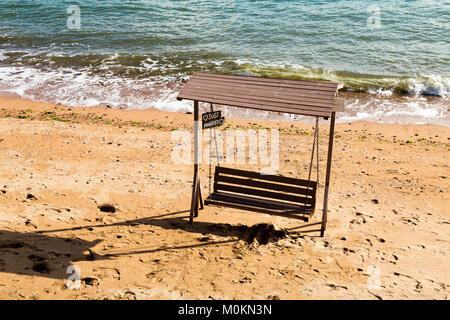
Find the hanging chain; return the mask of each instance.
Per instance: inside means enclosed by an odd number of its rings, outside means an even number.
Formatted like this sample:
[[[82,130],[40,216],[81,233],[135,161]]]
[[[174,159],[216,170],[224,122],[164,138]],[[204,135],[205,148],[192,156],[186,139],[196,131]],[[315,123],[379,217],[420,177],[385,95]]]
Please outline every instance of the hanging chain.
[[[212,141],[211,143],[212,137],[212,133],[210,128],[209,133],[209,177],[209,194],[211,194],[211,189],[212,171],[212,160],[211,151]]]
[[[216,132],[216,128],[215,127],[213,128],[214,132],[214,136],[215,146],[216,154],[217,166],[220,166],[220,158],[218,149],[218,145]]]
[[[316,117],[315,132],[314,130],[313,144],[312,148],[311,157],[309,165],[309,168],[308,181],[311,179],[312,169],[314,157],[314,152],[316,148],[316,144],[317,146],[317,156],[318,154],[318,146],[319,148],[318,139],[318,132],[319,134],[318,121],[319,121],[318,117]],[[317,158],[317,175],[318,173],[318,160]]]
[[[213,127],[214,133],[215,148],[216,154],[217,165],[220,166],[220,160],[218,148],[217,136],[216,131],[216,127]],[[210,111],[213,112],[213,104],[211,104],[210,107]]]
[[[316,137],[316,142],[317,144],[316,149],[317,167],[316,165],[317,177],[317,187],[319,187],[319,119],[317,116],[316,123],[316,129],[315,133]]]
[[[314,152],[316,148],[317,158],[317,169],[316,167],[317,175],[317,187],[319,183],[319,129],[319,117],[316,117],[316,121],[314,133],[312,149],[310,162],[309,167],[308,181],[306,198],[308,198],[310,191],[310,184],[311,180],[312,168],[314,160]],[[305,201],[303,205],[304,214],[306,212],[306,208],[307,202]]]
[[[209,141],[209,194],[211,194],[212,168],[212,157],[211,153],[212,145],[212,130],[214,130],[215,150],[216,152],[217,166],[220,166],[219,154],[218,149],[217,136],[215,127],[209,129],[209,136],[210,134]],[[210,107],[210,112],[213,112],[213,105],[211,102]]]

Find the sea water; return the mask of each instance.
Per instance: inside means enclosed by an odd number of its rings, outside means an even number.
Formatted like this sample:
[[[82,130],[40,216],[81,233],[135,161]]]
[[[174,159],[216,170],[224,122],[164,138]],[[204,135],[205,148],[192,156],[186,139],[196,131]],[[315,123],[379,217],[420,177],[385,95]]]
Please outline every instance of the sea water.
[[[176,101],[177,93],[189,77],[196,71],[295,79],[340,81],[344,83],[343,96],[346,100],[346,112],[339,114],[338,121],[369,120],[383,122],[450,124],[448,112],[450,93],[450,0],[373,1],[251,0],[182,0],[174,1],[152,0],[85,0],[81,1],[45,0],[0,0],[0,93],[15,94],[22,97],[79,106],[107,105],[125,108],[156,108],[172,111],[186,111],[192,109],[192,103]]]

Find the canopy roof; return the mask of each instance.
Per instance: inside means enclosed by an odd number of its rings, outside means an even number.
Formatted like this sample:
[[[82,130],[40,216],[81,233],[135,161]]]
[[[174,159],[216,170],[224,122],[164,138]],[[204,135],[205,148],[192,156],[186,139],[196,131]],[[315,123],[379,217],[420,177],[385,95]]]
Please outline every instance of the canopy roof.
[[[236,76],[197,72],[190,79],[178,95],[177,100],[183,99],[237,107],[311,116],[329,117],[333,111],[341,111],[341,103],[336,98],[338,90],[342,88],[342,84],[337,82],[288,80],[281,79],[265,78],[250,76]]]

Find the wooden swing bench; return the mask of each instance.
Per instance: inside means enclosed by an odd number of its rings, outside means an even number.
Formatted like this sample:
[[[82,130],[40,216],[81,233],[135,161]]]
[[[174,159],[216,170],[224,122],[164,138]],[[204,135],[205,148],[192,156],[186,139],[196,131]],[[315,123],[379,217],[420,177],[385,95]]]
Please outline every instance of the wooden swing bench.
[[[271,214],[282,215],[299,218],[308,221],[310,216],[314,214],[317,182],[275,175],[267,175],[249,171],[240,170],[217,166],[215,170],[213,191],[204,202],[207,205],[215,205]]]
[[[217,166],[215,171],[213,192],[203,201],[198,171],[199,167],[199,102],[210,103],[212,112],[213,104],[225,105],[233,107],[316,117],[316,129],[313,146],[316,142],[318,151],[318,131],[319,117],[326,120],[330,119],[330,125],[323,208],[321,227],[321,237],[326,229],[328,202],[335,120],[335,113],[344,110],[343,99],[337,99],[337,92],[342,87],[342,83],[323,81],[305,81],[265,78],[250,76],[236,76],[197,72],[192,76],[178,95],[177,100],[194,100],[194,172],[190,216],[190,222],[198,215],[199,209],[203,209],[203,205],[216,205],[299,218],[308,221],[314,212],[316,204],[316,194],[318,182],[310,179],[311,173],[312,157],[308,180],[294,178],[275,175],[264,175],[256,172],[233,169]]]

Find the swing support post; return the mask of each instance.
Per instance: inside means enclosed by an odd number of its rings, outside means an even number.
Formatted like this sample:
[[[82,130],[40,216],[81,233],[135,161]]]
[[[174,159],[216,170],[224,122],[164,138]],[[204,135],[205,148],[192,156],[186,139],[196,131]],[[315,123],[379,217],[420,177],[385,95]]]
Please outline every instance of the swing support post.
[[[326,168],[326,177],[324,193],[324,197],[323,210],[321,228],[321,237],[323,237],[326,229],[327,218],[328,200],[329,186],[330,182],[331,168],[332,157],[333,145],[334,136],[335,118],[335,112],[331,112],[330,126],[329,139],[328,148],[328,152]]]
[[[198,217],[199,206],[202,210],[204,206],[202,197],[201,192],[200,178],[198,173],[199,157],[199,103],[196,99],[194,102],[194,164],[194,170],[193,183],[191,203],[190,213],[190,217],[189,222],[192,223],[194,217]]]

